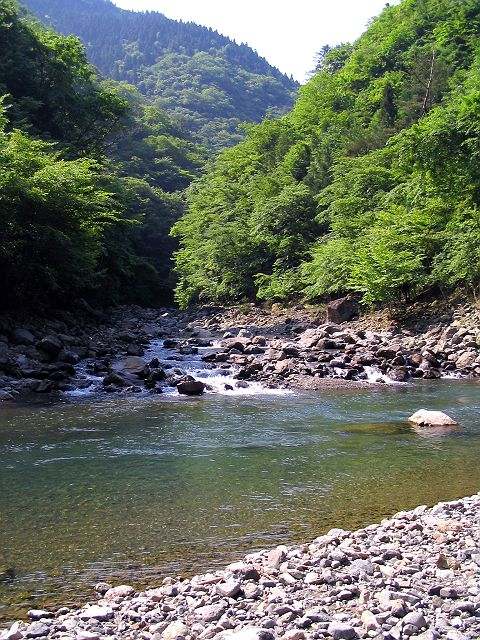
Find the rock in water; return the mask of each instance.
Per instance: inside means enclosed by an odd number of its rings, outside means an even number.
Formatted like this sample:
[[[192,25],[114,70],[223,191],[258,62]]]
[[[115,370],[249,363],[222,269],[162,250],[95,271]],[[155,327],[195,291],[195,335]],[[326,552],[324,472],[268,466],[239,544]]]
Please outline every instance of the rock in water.
[[[131,356],[115,362],[112,368],[115,372],[122,374],[127,374],[141,376],[145,370],[147,365],[146,361],[142,358],[138,356]]]
[[[0,566],[0,583],[4,582],[8,582],[12,581],[15,577],[15,570],[12,568],[7,566],[1,565]]]
[[[203,382],[199,381],[191,380],[186,380],[188,381],[183,381],[177,384],[177,389],[179,393],[183,395],[194,396],[198,396],[203,394],[206,388],[206,386]]]
[[[421,409],[407,419],[408,421],[420,426],[453,426],[458,425],[458,422],[446,414],[440,411],[432,411]]]

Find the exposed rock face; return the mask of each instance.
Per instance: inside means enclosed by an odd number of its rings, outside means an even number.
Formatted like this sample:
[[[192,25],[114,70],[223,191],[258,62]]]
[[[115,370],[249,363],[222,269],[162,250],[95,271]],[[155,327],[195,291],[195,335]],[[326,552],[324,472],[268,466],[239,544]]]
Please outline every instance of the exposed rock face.
[[[421,426],[453,426],[458,425],[458,422],[441,411],[430,411],[421,409],[407,419],[414,424]]]
[[[306,545],[281,547],[254,553],[220,571],[178,580],[165,578],[161,587],[137,593],[125,585],[109,590],[115,597],[110,600],[108,585],[100,586],[106,598],[77,610],[64,608],[55,613],[35,610],[33,623],[16,623],[0,635],[0,640],[23,640],[27,638],[44,638],[48,640],[90,640],[108,638],[115,640],[467,640],[478,640],[480,633],[480,494],[469,498],[440,504],[430,509],[422,506],[356,532],[333,529]]]

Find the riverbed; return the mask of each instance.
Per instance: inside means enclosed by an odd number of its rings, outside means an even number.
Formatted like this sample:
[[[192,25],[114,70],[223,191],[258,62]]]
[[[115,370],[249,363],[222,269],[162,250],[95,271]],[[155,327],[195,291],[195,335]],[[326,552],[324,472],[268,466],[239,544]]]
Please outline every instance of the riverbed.
[[[478,381],[437,381],[385,387],[329,389],[317,393],[208,395],[195,399],[166,396],[72,398],[52,404],[2,406],[0,410],[0,502],[1,532],[0,563],[14,570],[15,578],[0,584],[0,618],[10,621],[33,606],[69,605],[90,598],[95,582],[128,583],[140,586],[157,583],[167,574],[189,575],[226,564],[250,550],[309,540],[335,526],[354,530],[400,510],[475,493],[479,489],[480,399]],[[458,419],[461,428],[442,433],[415,430],[404,420],[418,408],[441,409]]]

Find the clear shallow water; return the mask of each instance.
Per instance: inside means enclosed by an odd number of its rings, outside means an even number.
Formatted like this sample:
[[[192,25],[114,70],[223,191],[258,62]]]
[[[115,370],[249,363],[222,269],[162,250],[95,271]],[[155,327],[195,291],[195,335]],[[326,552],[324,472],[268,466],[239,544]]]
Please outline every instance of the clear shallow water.
[[[15,568],[17,576],[11,583],[0,583],[0,619],[12,619],[32,606],[74,603],[91,595],[92,584],[103,579],[144,585],[158,581],[165,574],[187,574],[220,566],[249,550],[294,541],[306,541],[335,526],[351,529],[374,522],[401,509],[475,493],[480,489],[480,393],[479,382],[438,381],[410,386],[333,390],[284,396],[207,396],[198,400],[167,397],[91,399],[47,406],[0,407],[0,564]],[[462,429],[433,436],[414,430],[403,420],[419,408],[443,409],[461,421]]]

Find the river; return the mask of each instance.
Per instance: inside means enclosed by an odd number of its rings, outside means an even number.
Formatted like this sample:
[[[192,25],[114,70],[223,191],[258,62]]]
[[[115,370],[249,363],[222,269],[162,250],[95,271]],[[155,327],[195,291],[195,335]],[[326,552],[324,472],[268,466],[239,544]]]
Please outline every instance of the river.
[[[384,387],[332,389],[314,393],[270,394],[243,392],[208,395],[195,399],[166,396],[99,397],[94,393],[50,404],[4,406],[0,408],[0,564],[15,569],[15,579],[0,583],[0,618],[6,621],[23,614],[30,607],[77,603],[92,597],[92,586],[99,580],[140,585],[158,583],[165,574],[187,575],[220,566],[250,550],[296,541],[307,541],[333,527],[358,528],[400,510],[474,493],[479,490],[480,401],[479,382],[436,381]],[[411,428],[404,419],[419,408],[442,409],[459,420],[461,428],[443,434],[430,434]]]

